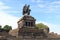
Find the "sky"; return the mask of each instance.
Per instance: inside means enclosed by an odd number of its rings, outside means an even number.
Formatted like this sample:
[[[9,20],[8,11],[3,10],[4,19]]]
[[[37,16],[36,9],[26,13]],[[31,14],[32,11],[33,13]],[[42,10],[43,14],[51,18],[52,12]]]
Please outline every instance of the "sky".
[[[34,17],[36,19],[36,23],[42,23],[46,25],[50,28],[50,32],[52,32],[60,34],[60,0],[0,0],[0,25],[5,26],[3,25],[7,25],[5,24],[12,26],[13,30],[14,29],[18,27],[17,22],[23,15],[22,14],[22,9],[25,4],[30,5],[30,9],[31,9],[30,15]]]

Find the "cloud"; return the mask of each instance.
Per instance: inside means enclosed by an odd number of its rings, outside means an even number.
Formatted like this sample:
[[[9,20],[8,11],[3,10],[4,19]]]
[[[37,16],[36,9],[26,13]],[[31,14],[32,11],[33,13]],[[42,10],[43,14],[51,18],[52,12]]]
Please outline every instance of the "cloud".
[[[3,10],[10,9],[11,7],[5,5],[4,2],[0,1],[0,11]]]
[[[47,12],[50,12],[56,11],[60,10],[60,1],[51,1],[45,0],[47,1],[41,0],[33,0],[35,4],[36,3],[37,4],[39,8],[41,8],[48,11],[45,12],[49,11]]]
[[[13,29],[17,27],[17,25],[18,17],[12,16],[3,12],[0,12],[0,25],[5,26],[3,25],[8,25],[12,26]]]
[[[46,6],[44,5],[40,4],[38,5],[40,8],[44,8]]]
[[[60,30],[59,28],[60,26],[60,25],[54,24],[48,22],[40,21],[35,22],[38,23],[42,23],[48,26],[50,30],[50,32],[54,32],[60,34],[60,31],[57,31]]]
[[[12,26],[13,29],[17,28],[17,25],[18,17],[13,16],[8,13],[3,11],[4,10],[10,9],[11,7],[4,5],[6,4],[0,1],[0,25],[5,26],[3,25],[8,25]]]
[[[60,4],[60,1],[55,1],[50,4]]]
[[[60,8],[60,1],[55,1],[51,2],[48,6],[50,7],[47,7],[55,10],[59,10]]]
[[[0,5],[4,5],[4,3],[0,1]]]
[[[31,2],[35,2],[39,3],[43,1],[41,0],[31,0]]]
[[[11,8],[8,6],[0,6],[1,11],[2,10],[9,9]]]
[[[31,0],[31,2],[35,2],[35,0]]]
[[[8,11],[10,10],[4,12],[11,13],[21,13],[18,11],[13,11],[15,10],[11,11],[12,10]]]

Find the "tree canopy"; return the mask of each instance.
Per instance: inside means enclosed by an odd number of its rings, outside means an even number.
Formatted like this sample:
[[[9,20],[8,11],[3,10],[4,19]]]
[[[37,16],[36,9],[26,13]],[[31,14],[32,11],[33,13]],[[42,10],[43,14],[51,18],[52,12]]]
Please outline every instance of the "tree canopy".
[[[39,29],[49,28],[47,27],[49,26],[42,24],[44,23],[39,23],[35,25],[37,26],[36,27]]]
[[[6,25],[2,28],[5,30],[12,30],[12,27],[8,25]]]
[[[2,29],[2,26],[0,24],[0,29]]]
[[[40,23],[36,24],[37,29],[41,30],[39,29],[46,29],[44,31],[47,33],[49,33],[49,27],[48,26],[43,24],[44,23]]]

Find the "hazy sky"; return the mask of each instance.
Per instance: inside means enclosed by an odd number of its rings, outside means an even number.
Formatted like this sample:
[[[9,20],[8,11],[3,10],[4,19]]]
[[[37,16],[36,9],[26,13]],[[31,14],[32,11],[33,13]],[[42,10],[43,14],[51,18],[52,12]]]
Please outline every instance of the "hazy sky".
[[[14,29],[18,27],[17,25],[17,21],[22,17],[22,9],[25,4],[26,4],[30,5],[31,13],[32,16],[36,19],[36,23],[44,23],[44,24],[49,26],[51,32],[54,31],[52,32],[59,33],[60,35],[60,0],[0,0],[0,25],[4,25],[3,26],[7,24],[12,26],[13,28]]]

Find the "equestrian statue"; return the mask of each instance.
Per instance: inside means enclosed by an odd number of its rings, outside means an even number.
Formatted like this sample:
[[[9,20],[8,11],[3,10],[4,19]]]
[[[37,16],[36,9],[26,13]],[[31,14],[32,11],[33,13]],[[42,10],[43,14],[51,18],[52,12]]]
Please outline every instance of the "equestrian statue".
[[[23,8],[23,15],[28,14],[26,15],[30,15],[30,11],[32,10],[29,9],[30,5],[26,6],[28,5],[26,3]]]

